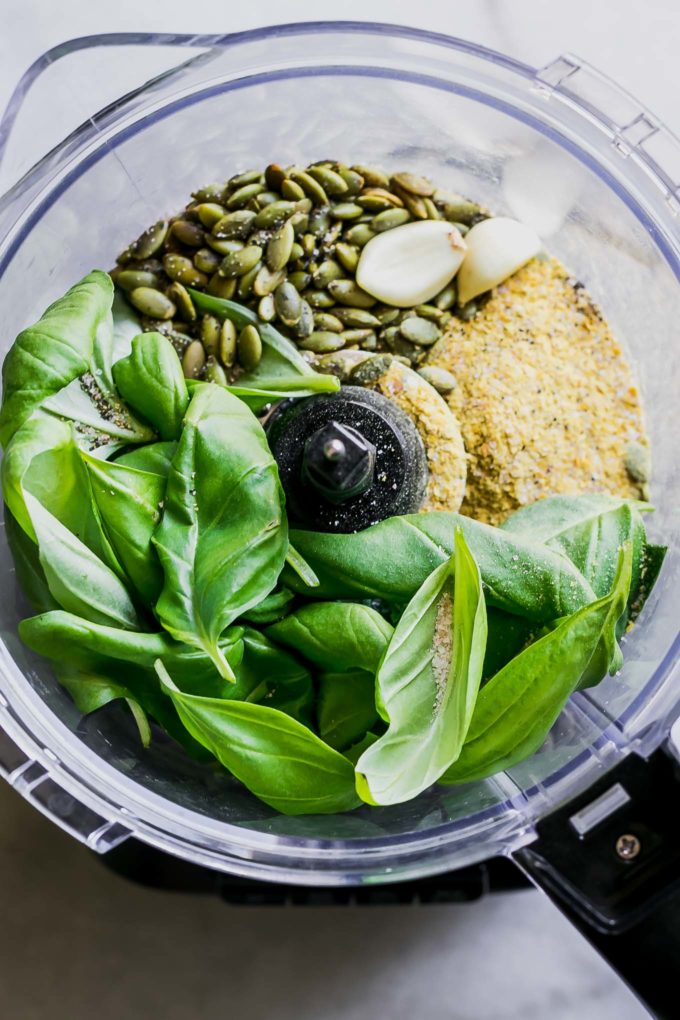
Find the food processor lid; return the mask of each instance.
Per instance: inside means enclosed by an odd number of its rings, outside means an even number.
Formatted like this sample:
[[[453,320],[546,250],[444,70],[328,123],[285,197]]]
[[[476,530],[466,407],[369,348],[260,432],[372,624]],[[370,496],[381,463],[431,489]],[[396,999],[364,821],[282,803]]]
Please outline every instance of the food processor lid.
[[[396,26],[329,22],[282,26],[224,36],[165,36],[138,34],[91,37],[67,43],[44,55],[22,78],[0,123],[0,170],[7,183],[25,168],[21,148],[31,133],[28,103],[40,97],[43,111],[72,90],[60,62],[117,53],[117,47],[136,47],[144,57],[170,46],[189,58],[97,112],[85,110],[86,120],[10,187],[0,201],[0,277],[40,216],[84,169],[149,123],[210,94],[262,81],[336,73],[410,82],[466,96],[512,116],[560,145],[604,180],[632,210],[676,274],[680,272],[680,168],[680,142],[629,95],[574,56],[563,56],[538,70],[478,46],[444,36]],[[37,691],[28,685],[15,660],[16,640],[9,634],[0,649],[0,770],[13,786],[56,823],[101,853],[133,834],[151,844],[206,865],[240,874],[312,884],[348,884],[430,874],[493,854],[510,852],[534,839],[536,820],[591,785],[594,779],[634,751],[645,758],[666,741],[680,704],[677,669],[680,636],[634,698],[617,707],[595,690],[576,695],[566,712],[579,746],[567,748],[561,765],[548,777],[532,785],[503,774],[493,779],[499,800],[459,819],[428,818],[412,831],[373,840],[342,833],[322,839],[310,838],[301,825],[299,838],[231,825],[176,805],[163,796],[132,781],[92,753],[46,707]],[[639,626],[655,611],[653,594]],[[676,724],[674,746],[680,743]]]

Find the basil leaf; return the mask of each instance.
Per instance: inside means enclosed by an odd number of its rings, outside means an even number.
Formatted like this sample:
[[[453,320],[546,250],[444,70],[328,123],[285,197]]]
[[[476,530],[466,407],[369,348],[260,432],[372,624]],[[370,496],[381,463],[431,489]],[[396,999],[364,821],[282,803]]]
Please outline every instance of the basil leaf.
[[[145,419],[151,423],[162,440],[177,439],[181,431],[183,418],[189,402],[189,396],[180,361],[171,343],[159,333],[147,332],[136,336],[132,342],[132,350],[128,357],[118,361],[113,367],[113,376],[119,392],[125,401]]]
[[[138,628],[140,622],[128,591],[113,571],[108,567],[31,495],[25,492],[25,503],[38,541],[39,557],[52,597],[65,609],[94,622],[117,625],[132,629]]]
[[[295,597],[289,589],[281,588],[267,595],[262,601],[242,615],[242,619],[249,623],[261,625],[276,622],[288,614]]]
[[[393,632],[391,625],[374,609],[362,604],[335,602],[319,602],[303,606],[280,621],[268,627],[265,633],[275,641],[297,652],[310,662],[328,671],[341,672],[357,669],[362,669],[374,674]]]
[[[44,572],[39,560],[38,548],[16,521],[9,508],[5,507],[4,521],[5,531],[19,585],[33,607],[40,612],[46,612],[58,608],[58,604],[51,594]]]
[[[285,569],[282,581],[293,590],[313,598],[359,599],[376,598],[403,605],[410,599],[435,568],[448,559],[452,552],[454,528],[460,527],[481,572],[488,604],[539,623],[549,622],[593,601],[594,593],[588,582],[567,558],[555,550],[451,512],[434,511],[427,513],[392,517],[360,532],[352,534],[330,534],[301,531],[291,531],[291,541],[319,577],[319,588],[307,589],[290,569]]]
[[[165,581],[156,609],[160,622],[175,638],[206,650],[227,680],[234,675],[219,649],[219,635],[234,619],[257,604],[275,587],[287,553],[288,537],[277,467],[257,419],[240,401],[218,386],[204,385],[194,392],[170,471],[163,516],[153,540],[163,566]]]
[[[163,586],[163,572],[155,549],[150,542],[159,521],[167,482],[161,475],[134,469],[118,462],[101,461],[83,453],[82,458],[86,468],[96,503],[111,544],[131,583],[150,607],[155,603]]]
[[[156,442],[134,448],[116,457],[115,463],[121,465],[138,470],[158,474],[167,481],[172,461],[178,445],[174,442]]]
[[[142,746],[147,747],[151,744],[152,734],[146,711],[136,699],[128,688],[107,677],[84,673],[67,667],[57,671],[57,680],[69,693],[80,712],[85,715],[97,710],[115,700],[125,700],[132,714],[138,729]]]
[[[321,739],[329,745],[343,752],[364,739],[368,731],[375,727],[378,722],[378,715],[375,703],[375,680],[373,674],[362,670],[355,670],[346,672],[330,672],[320,675],[318,683],[318,728]]]
[[[536,626],[524,618],[490,607],[487,611],[487,626],[488,632],[482,679],[483,683],[494,675],[529,643]]]
[[[192,696],[180,692],[159,660],[157,668],[163,688],[170,697],[186,729],[200,742],[259,799],[284,814],[334,813],[350,810],[359,804],[354,788],[354,768],[346,758],[325,744],[311,730],[282,712],[262,705]]]
[[[90,368],[95,336],[100,325],[109,317],[113,293],[113,283],[106,273],[96,270],[89,274],[49,307],[37,323],[25,329],[18,335],[3,364],[3,400],[0,412],[0,441],[5,447],[14,433],[49,396],[58,392]]]
[[[605,673],[610,657],[608,648],[618,619],[625,610],[632,572],[632,550],[629,544],[621,550],[614,584],[609,594],[584,607],[563,621],[552,631],[528,647],[503,668],[479,693],[465,744],[459,758],[440,780],[447,783],[462,783],[480,779],[509,768],[533,754],[539,749],[570,696],[583,682],[584,676],[597,670],[600,680]]]
[[[357,792],[366,803],[388,805],[411,799],[434,783],[459,755],[470,723],[481,679],[487,633],[486,613],[479,570],[459,528],[455,531],[453,556],[433,571],[407,606],[395,629],[377,674],[377,688],[389,722],[388,731],[367,749],[357,763]]]
[[[314,690],[310,671],[289,652],[277,645],[260,632],[252,628],[245,628],[243,635],[244,652],[242,661],[237,671],[237,687],[247,686],[248,694],[242,696],[244,700],[265,704],[283,712],[311,727],[314,702]]]

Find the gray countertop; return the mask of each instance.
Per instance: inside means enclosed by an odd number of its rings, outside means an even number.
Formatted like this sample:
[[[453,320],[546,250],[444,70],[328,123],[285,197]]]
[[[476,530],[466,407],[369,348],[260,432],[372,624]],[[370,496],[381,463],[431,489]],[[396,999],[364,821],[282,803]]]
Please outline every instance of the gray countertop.
[[[493,896],[469,905],[415,907],[282,909],[229,907],[212,898],[158,893],[124,883],[2,785],[0,791],[0,986],[4,1016],[17,1020],[146,1020],[201,1020],[224,1014],[250,1020],[367,1020],[372,1017],[411,1020],[637,1020],[647,1015],[606,966],[539,893],[530,891]],[[677,46],[680,35],[680,8],[675,0],[649,0],[643,6],[630,0],[576,0],[560,5],[539,0],[477,0],[466,5],[442,0],[375,0],[370,4],[347,0],[341,5],[312,5],[306,0],[261,0],[257,7],[206,0],[198,6],[175,0],[123,0],[106,5],[79,0],[2,0],[0,17],[0,107],[20,74],[43,50],[69,37],[96,32],[144,30],[226,32],[266,23],[338,16],[406,23],[463,36],[539,66],[571,50],[617,80],[679,132]]]

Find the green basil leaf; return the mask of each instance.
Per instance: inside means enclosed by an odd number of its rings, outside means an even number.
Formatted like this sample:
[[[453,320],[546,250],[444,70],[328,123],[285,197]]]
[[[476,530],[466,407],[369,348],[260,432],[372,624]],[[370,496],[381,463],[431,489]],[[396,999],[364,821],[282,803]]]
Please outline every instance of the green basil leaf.
[[[176,442],[158,442],[136,447],[116,457],[115,463],[138,470],[156,474],[167,480],[173,458],[176,452],[177,446]]]
[[[389,722],[388,731],[367,749],[357,763],[357,792],[368,803],[386,805],[409,800],[433,784],[458,757],[469,727],[481,679],[487,633],[486,613],[479,570],[459,528],[455,531],[453,556],[433,571],[407,606],[394,632],[377,673],[377,688]]]
[[[328,672],[321,675],[318,681],[318,729],[321,739],[330,746],[344,752],[352,746],[356,746],[379,721],[375,701],[375,679],[373,674],[362,670],[355,670],[346,672]]]
[[[0,412],[0,441],[5,447],[14,433],[46,399],[89,370],[97,331],[101,323],[109,319],[114,285],[106,273],[96,270],[89,274],[49,307],[37,323],[23,330],[16,339],[3,364],[3,400]]]
[[[219,649],[219,635],[234,619],[257,604],[275,587],[287,553],[288,537],[277,467],[257,419],[241,402],[220,387],[207,385],[196,389],[186,416],[185,424],[170,471],[163,515],[153,540],[162,563],[165,581],[156,609],[160,622],[175,638],[206,650],[226,679],[233,679],[233,673]]]
[[[8,507],[5,507],[4,522],[5,532],[12,557],[19,585],[33,607],[40,612],[46,612],[58,608],[58,604],[51,594],[44,572],[39,560],[38,548],[17,522]]]
[[[140,621],[127,589],[113,571],[108,567],[30,494],[25,492],[25,502],[38,542],[40,560],[51,594],[62,608],[91,621],[134,629],[139,627]]]
[[[374,674],[393,632],[391,625],[376,611],[368,606],[354,603],[330,602],[319,602],[302,606],[279,622],[268,627],[266,633],[275,641],[294,650],[310,662],[328,671],[341,672],[357,669],[362,669]]]
[[[237,684],[227,686],[239,688],[247,686],[248,694],[239,696],[244,700],[263,704],[283,712],[311,727],[315,695],[310,671],[289,652],[277,645],[260,632],[252,628],[245,628],[243,635],[244,652],[242,661],[237,671]]]
[[[187,730],[200,742],[257,797],[283,814],[335,813],[350,810],[359,804],[354,788],[354,768],[345,757],[326,745],[309,729],[279,710],[245,702],[225,701],[188,695],[180,692],[159,660],[157,668],[164,689],[172,700]]]
[[[73,669],[63,668],[57,672],[58,681],[69,693],[80,712],[85,715],[97,710],[115,700],[125,700],[132,714],[138,729],[142,745],[147,748],[151,742],[152,735],[146,711],[134,697],[129,689],[105,676],[83,673]]]
[[[313,598],[359,599],[376,598],[403,605],[410,599],[435,568],[448,559],[452,552],[454,529],[460,527],[481,572],[488,604],[539,623],[545,623],[570,613],[594,600],[594,592],[584,577],[564,555],[547,547],[451,512],[433,512],[393,517],[355,534],[324,534],[302,531],[291,531],[291,541],[319,577],[319,588],[307,589],[288,567],[281,581],[293,590]]]
[[[288,588],[281,588],[267,595],[262,601],[242,615],[242,619],[249,623],[260,625],[277,622],[288,614],[295,599],[295,595]]]
[[[111,544],[131,583],[140,594],[148,606],[155,604],[163,585],[163,572],[156,551],[151,542],[152,536],[159,522],[167,481],[160,475],[131,468],[119,462],[102,461],[82,453],[96,503]]]
[[[512,615],[501,610],[490,607],[487,611],[487,626],[488,632],[482,679],[483,683],[492,677],[508,662],[518,654],[528,644],[532,637],[536,626],[531,622],[522,617]]]
[[[178,439],[181,431],[183,418],[189,402],[189,395],[178,355],[170,342],[159,333],[147,332],[136,336],[133,341],[131,353],[113,366],[113,376],[119,392],[123,398],[135,411],[152,424],[162,440]]]
[[[608,647],[618,619],[625,610],[632,572],[632,550],[629,544],[621,550],[614,584],[609,594],[584,607],[563,621],[552,631],[528,647],[503,668],[479,693],[465,744],[459,758],[440,780],[447,783],[463,783],[483,778],[511,767],[533,754],[539,749],[570,696],[583,682],[583,678],[595,668],[602,679],[610,659]]]

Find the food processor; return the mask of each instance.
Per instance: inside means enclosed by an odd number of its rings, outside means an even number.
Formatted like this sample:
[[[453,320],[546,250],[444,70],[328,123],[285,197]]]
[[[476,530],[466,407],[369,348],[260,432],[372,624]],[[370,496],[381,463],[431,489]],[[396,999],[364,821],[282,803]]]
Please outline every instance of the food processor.
[[[460,874],[463,886],[483,861],[487,878],[510,870],[510,860],[543,889],[611,962],[658,1017],[678,1017],[669,982],[680,951],[680,636],[678,618],[680,468],[678,462],[680,366],[674,334],[680,313],[680,142],[632,97],[573,55],[561,56],[539,70],[462,40],[397,26],[330,22],[287,25],[223,36],[114,35],[75,40],[47,53],[22,77],[0,124],[0,180],[9,188],[0,200],[0,293],[2,356],[20,330],[93,266],[105,268],[145,224],[180,206],[193,187],[247,167],[335,158],[413,169],[531,226],[601,304],[640,381],[654,457],[650,537],[670,546],[661,575],[634,629],[624,639],[625,664],[621,672],[571,699],[541,750],[531,759],[489,779],[459,787],[436,786],[410,803],[334,816],[285,818],[259,802],[225,773],[195,762],[161,734],[143,751],[129,719],[114,705],[83,720],[45,662],[23,647],[16,623],[30,612],[17,585],[6,540],[0,542],[3,588],[0,659],[0,771],[17,791],[68,833],[111,860],[133,860],[158,885],[172,872],[167,855],[182,860],[182,875],[233,876],[234,888],[273,900],[265,890],[310,888],[310,898],[367,901],[373,893],[434,899]],[[153,78],[95,112],[88,108],[88,78],[109,64],[144,77],[161,54],[167,66]],[[65,112],[83,107],[83,122],[46,154],[43,123],[58,131]]]

